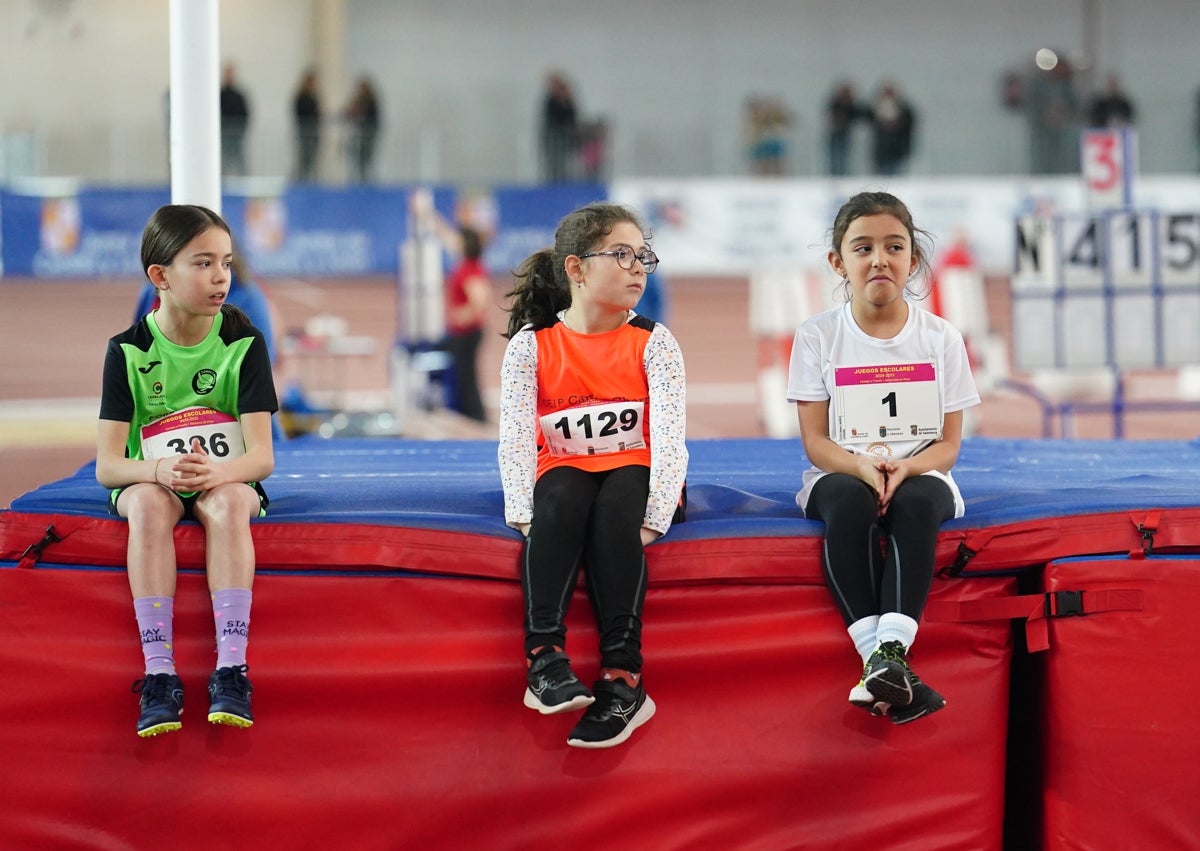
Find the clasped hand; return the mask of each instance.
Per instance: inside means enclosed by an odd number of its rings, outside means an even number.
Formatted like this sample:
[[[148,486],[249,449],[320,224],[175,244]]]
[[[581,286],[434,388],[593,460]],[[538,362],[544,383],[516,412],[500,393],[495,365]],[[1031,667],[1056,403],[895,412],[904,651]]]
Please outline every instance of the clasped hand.
[[[169,478],[167,485],[172,491],[188,493],[210,490],[223,483],[220,473],[220,466],[208,455],[199,439],[193,438],[191,445],[191,451],[173,458],[168,462]]]
[[[898,487],[908,477],[908,466],[903,460],[895,462],[870,456],[863,456],[859,462],[859,477],[875,491],[877,497],[880,517],[885,514]]]

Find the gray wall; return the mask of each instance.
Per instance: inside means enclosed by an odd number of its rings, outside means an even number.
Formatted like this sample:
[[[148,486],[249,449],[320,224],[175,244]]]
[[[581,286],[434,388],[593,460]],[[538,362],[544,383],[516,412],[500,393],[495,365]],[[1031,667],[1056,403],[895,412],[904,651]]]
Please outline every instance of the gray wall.
[[[779,97],[797,117],[789,139],[791,173],[806,176],[823,172],[822,105],[835,80],[848,76],[867,94],[883,79],[897,80],[920,112],[920,130],[912,175],[1022,174],[1029,168],[1025,119],[1000,107],[1000,78],[1006,70],[1034,71],[1032,56],[1039,47],[1052,46],[1072,56],[1095,55],[1094,79],[1117,70],[1137,104],[1142,172],[1157,174],[1196,171],[1195,105],[1200,76],[1194,45],[1200,38],[1197,0],[1006,0],[1000,3],[935,0],[835,4],[813,0],[752,0],[739,4],[714,0],[504,0],[222,0],[221,57],[235,60],[254,109],[249,147],[255,173],[286,175],[291,161],[289,101],[302,67],[320,59],[326,112],[340,110],[358,73],[372,74],[382,94],[385,126],[377,166],[382,181],[433,179],[464,183],[533,180],[536,176],[535,133],[541,88],[547,69],[559,68],[572,80],[582,114],[611,120],[613,170],[618,177],[746,174],[740,114],[745,97],[755,94]],[[5,84],[0,91],[0,130],[6,140],[0,176],[34,171],[122,183],[162,182],[167,176],[163,103],[168,80],[166,0],[8,0],[0,5],[0,46]],[[347,174],[338,149],[341,127],[333,124],[323,160],[323,179],[337,183]]]

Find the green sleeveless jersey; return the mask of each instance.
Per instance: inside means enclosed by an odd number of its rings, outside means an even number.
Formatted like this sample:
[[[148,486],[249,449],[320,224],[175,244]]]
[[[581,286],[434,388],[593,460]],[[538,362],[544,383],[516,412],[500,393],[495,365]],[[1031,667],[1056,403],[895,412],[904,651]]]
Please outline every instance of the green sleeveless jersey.
[[[131,423],[125,452],[129,458],[142,459],[141,427],[168,414],[194,407],[210,408],[240,419],[244,413],[273,412],[279,409],[264,336],[236,308],[224,304],[205,339],[193,347],[175,345],[162,334],[157,325],[154,313],[149,313],[130,328],[109,340],[104,369],[100,419]]]

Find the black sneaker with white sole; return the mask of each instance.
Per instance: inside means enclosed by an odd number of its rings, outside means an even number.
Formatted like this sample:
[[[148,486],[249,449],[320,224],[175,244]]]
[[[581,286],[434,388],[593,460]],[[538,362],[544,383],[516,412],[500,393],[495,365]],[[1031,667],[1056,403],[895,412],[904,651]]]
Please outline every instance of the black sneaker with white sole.
[[[892,709],[908,706],[913,700],[912,686],[910,680],[910,669],[907,661],[905,647],[898,640],[882,643],[871,655],[864,666],[861,684],[878,702],[887,703]]]
[[[892,709],[888,714],[893,724],[902,725],[910,723],[940,710],[946,706],[945,698],[925,683],[914,673],[909,672],[913,698],[909,705],[905,707]]]
[[[848,700],[851,704],[868,711],[873,716],[882,716],[887,714],[891,705],[879,700],[865,687],[864,680],[860,679],[850,692]]]
[[[588,709],[568,737],[568,744],[573,747],[598,749],[616,746],[627,740],[634,731],[654,715],[656,708],[655,703],[647,695],[641,682],[635,689],[618,680],[599,680],[594,686],[595,701]]]
[[[527,672],[527,688],[524,695],[524,705],[543,714],[555,714],[584,708],[594,701],[592,693],[576,676],[570,666],[570,660],[565,654],[552,650],[545,650],[535,656]]]

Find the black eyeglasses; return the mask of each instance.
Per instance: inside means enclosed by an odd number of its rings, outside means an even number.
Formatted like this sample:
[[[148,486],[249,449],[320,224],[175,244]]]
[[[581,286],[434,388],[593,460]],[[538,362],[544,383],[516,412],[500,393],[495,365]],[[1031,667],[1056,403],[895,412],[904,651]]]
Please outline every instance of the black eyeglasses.
[[[579,255],[580,259],[599,256],[611,256],[615,258],[617,263],[621,269],[632,270],[634,260],[639,261],[648,275],[656,269],[659,262],[657,255],[650,248],[645,248],[639,253],[635,253],[631,246],[621,245],[609,251],[591,252]]]

